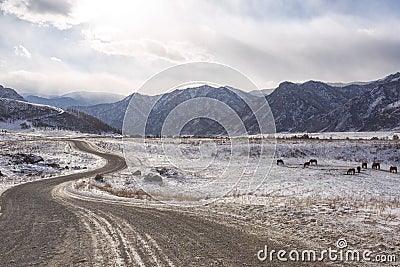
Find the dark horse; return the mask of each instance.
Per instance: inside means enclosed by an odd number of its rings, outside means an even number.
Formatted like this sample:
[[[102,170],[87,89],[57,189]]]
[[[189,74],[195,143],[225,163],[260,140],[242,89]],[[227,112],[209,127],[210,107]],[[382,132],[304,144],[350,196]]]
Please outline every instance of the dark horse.
[[[309,163],[311,164],[309,165],[317,165],[317,160],[315,159],[310,159]]]
[[[355,169],[354,168],[350,168],[347,172],[348,175],[354,175],[355,173]]]
[[[374,162],[372,164],[372,169],[378,169],[376,170],[380,169],[380,163]]]
[[[362,166],[360,166],[364,169],[367,169],[367,162],[362,162]]]
[[[390,167],[390,172],[397,173],[397,167],[393,166]]]
[[[303,166],[305,168],[310,166],[310,162],[305,162]]]
[[[361,169],[361,167],[359,166],[357,166],[357,172],[360,173]]]
[[[284,161],[282,159],[278,159],[277,161],[277,165],[284,165]]]

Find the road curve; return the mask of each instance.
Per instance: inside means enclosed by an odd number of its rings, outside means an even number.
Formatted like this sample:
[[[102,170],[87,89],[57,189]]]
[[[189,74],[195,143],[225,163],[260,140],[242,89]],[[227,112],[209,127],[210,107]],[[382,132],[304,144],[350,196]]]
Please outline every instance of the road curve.
[[[126,167],[124,159],[119,156],[98,151],[85,141],[70,140],[79,150],[97,155],[107,160],[106,164],[99,169],[71,175],[19,185],[4,192],[0,200],[1,211],[0,222],[0,266],[254,266],[260,264],[255,255],[266,244],[266,240],[239,227],[230,226],[227,223],[193,213],[176,210],[123,205],[104,201],[93,201],[71,197],[64,192],[66,182],[76,179],[92,176],[97,173],[108,173],[117,171]]]

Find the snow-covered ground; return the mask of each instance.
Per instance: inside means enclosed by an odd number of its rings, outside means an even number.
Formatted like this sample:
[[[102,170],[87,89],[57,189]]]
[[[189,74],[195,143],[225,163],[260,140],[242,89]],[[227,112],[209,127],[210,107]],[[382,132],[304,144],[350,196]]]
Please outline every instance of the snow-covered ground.
[[[51,129],[40,127],[33,127],[26,129],[21,129],[20,123],[24,123],[31,124],[26,120],[15,121],[10,123],[6,122],[0,122],[0,141],[19,140],[30,140],[44,138],[57,138],[61,139],[70,138],[75,138],[77,137],[82,138],[86,137],[95,138],[100,136],[96,134],[81,133],[75,131],[63,130]],[[107,136],[112,137],[112,135],[104,135]]]
[[[0,142],[0,171],[2,175],[0,178],[0,194],[10,187],[23,183],[78,172],[96,168],[104,164],[103,159],[94,155],[80,152],[76,150],[66,141],[54,140],[36,139],[29,135],[23,134],[3,134],[4,139],[9,140]]]
[[[144,145],[140,139],[127,144],[119,139],[99,139],[94,142],[99,146],[120,153],[123,147],[130,149],[126,155],[139,158],[145,162],[146,168],[140,168],[140,175],[133,175],[127,170],[117,173],[106,175],[103,183],[93,181],[79,181],[74,185],[88,194],[110,195],[115,194],[124,196],[121,192],[133,192],[125,196],[144,199],[136,194],[143,185],[150,184],[150,190],[158,186],[164,190],[168,187],[180,189],[176,191],[170,189],[168,193],[175,193],[185,187],[194,188],[203,182],[223,175],[227,165],[234,182],[238,175],[245,180],[251,178],[260,183],[259,189],[250,192],[240,183],[232,190],[207,207],[196,207],[192,210],[206,210],[244,221],[274,232],[277,240],[284,242],[287,235],[312,248],[318,247],[327,248],[340,238],[346,238],[350,247],[358,249],[372,249],[375,253],[400,254],[400,175],[388,172],[391,165],[400,169],[400,142],[385,138],[371,141],[371,137],[390,137],[393,133],[376,133],[367,135],[363,140],[355,138],[335,138],[306,140],[300,139],[279,139],[276,144],[276,150],[272,161],[268,161],[271,155],[258,152],[257,142],[250,143],[250,150],[246,139],[235,144],[239,147],[231,158],[231,143],[223,139],[209,141],[198,139],[187,139],[179,145],[176,140],[161,142],[155,139],[148,140]],[[347,170],[361,165],[362,161],[368,161],[368,169],[363,169],[354,175],[346,175]],[[162,178],[162,183],[144,181],[149,173],[157,174]],[[270,152],[275,145],[274,141],[265,138],[265,152]],[[242,166],[248,164],[258,167],[257,172],[243,172]],[[318,164],[304,169],[303,164],[311,159],[317,159]],[[382,170],[371,170],[372,161],[380,162]],[[180,165],[187,158],[192,159],[193,165]],[[286,165],[276,166],[276,159],[282,159]],[[182,199],[182,195],[178,194],[176,200]],[[155,198],[158,191],[153,191]],[[174,150],[173,146],[180,148]]]
[[[222,138],[213,140],[188,138],[177,143],[179,139],[164,140],[148,139],[145,144],[141,139],[126,140],[119,137],[91,137],[90,141],[101,149],[122,155],[125,147],[125,155],[132,156],[132,163],[141,158],[144,164],[140,168],[140,174],[134,175],[127,169],[120,172],[104,175],[104,182],[97,182],[94,178],[78,180],[69,189],[80,194],[114,200],[131,200],[147,205],[160,204],[140,190],[144,185],[151,189],[161,188],[150,193],[154,196],[169,193],[171,198],[175,196],[174,205],[188,197],[179,193],[187,186],[194,202],[199,196],[196,190],[203,185],[207,186],[209,181],[221,177],[232,189],[207,206],[188,207],[191,211],[222,216],[256,226],[272,236],[283,245],[294,245],[287,243],[290,235],[290,242],[297,242],[310,248],[328,249],[340,238],[345,238],[352,249],[371,249],[376,253],[400,256],[400,175],[388,172],[391,165],[400,168],[400,141],[391,140],[392,133],[375,133],[367,135],[361,140],[336,134],[337,138],[317,139],[263,139],[233,139],[234,148],[232,153],[232,142]],[[17,184],[56,176],[99,166],[104,163],[97,158],[71,149],[66,141],[58,138],[64,135],[60,132],[49,131],[42,133],[0,133],[1,140],[0,171],[5,175],[0,178],[0,192]],[[31,154],[42,157],[43,161],[33,164],[16,164],[16,153]],[[368,161],[368,168],[354,175],[346,175],[347,170],[361,165],[362,161]],[[304,169],[303,164],[311,159],[317,159],[318,164]],[[372,161],[381,162],[381,170],[371,170]],[[145,180],[149,173],[161,179],[161,184],[155,180]],[[249,178],[259,186],[256,190],[249,190]],[[283,166],[276,165],[277,158],[285,161]],[[53,140],[45,140],[45,136],[54,136]],[[370,140],[375,136],[383,140]],[[397,266],[398,262],[389,266]],[[257,171],[251,171],[256,166]]]

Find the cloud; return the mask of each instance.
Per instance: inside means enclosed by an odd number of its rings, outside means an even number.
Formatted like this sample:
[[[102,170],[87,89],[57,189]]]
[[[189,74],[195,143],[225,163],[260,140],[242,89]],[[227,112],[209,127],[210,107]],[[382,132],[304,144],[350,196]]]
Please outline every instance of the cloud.
[[[25,47],[21,45],[19,45],[14,47],[14,51],[15,55],[23,57],[30,59],[32,58],[30,57],[32,57],[30,52]]]
[[[72,1],[54,0],[5,0],[0,3],[0,9],[4,14],[13,15],[19,18],[19,19],[35,23],[41,25],[51,25],[57,28],[62,30],[70,28],[74,25],[78,25],[81,21],[75,16],[72,13],[74,5]]]
[[[50,60],[57,62],[62,62],[62,60],[56,57],[50,57]]]
[[[30,0],[28,1],[24,1],[27,7],[34,12],[41,14],[45,13],[58,14],[64,15],[67,16],[71,13],[73,5],[73,1],[63,0]]]
[[[189,42],[170,41],[164,42],[152,39],[129,39],[129,36],[121,37],[117,34],[114,36],[107,32],[103,37],[102,32],[94,32],[87,30],[83,31],[84,40],[84,44],[99,52],[111,55],[126,56],[136,58],[140,60],[154,60],[161,59],[166,60],[172,63],[177,63],[189,61],[201,61],[210,60],[214,57],[203,48],[195,45]]]
[[[64,73],[56,71],[42,71],[44,72],[21,70],[16,70],[3,73],[0,73],[0,79],[4,85],[14,88],[20,93],[34,93],[46,95],[51,94],[63,94],[67,92],[85,90],[101,92],[116,92],[115,88],[118,88],[118,92],[128,94],[133,90],[130,81],[118,76],[102,73],[91,74],[81,73],[72,70]]]
[[[285,80],[295,81],[316,80],[349,82],[356,80],[372,80],[400,70],[400,1],[342,0],[327,1],[317,0],[304,1],[296,0],[269,1],[265,0],[245,0],[163,1],[98,0],[63,1],[41,0],[0,0],[0,7],[4,15],[0,15],[0,54],[7,63],[1,70],[8,74],[7,82],[12,77],[19,78],[10,74],[20,70],[44,74],[33,79],[23,78],[42,88],[58,90],[58,84],[68,84],[74,76],[83,84],[73,83],[77,87],[64,90],[96,90],[103,85],[88,81],[93,78],[101,80],[100,76],[104,76],[108,82],[115,81],[114,90],[127,91],[128,80],[132,88],[137,88],[150,76],[174,64],[195,61],[215,61],[232,66],[246,74],[261,88],[269,88]],[[23,57],[15,57],[13,50],[15,44],[24,44],[34,56],[29,60]],[[49,83],[47,75],[57,76],[57,82]]]

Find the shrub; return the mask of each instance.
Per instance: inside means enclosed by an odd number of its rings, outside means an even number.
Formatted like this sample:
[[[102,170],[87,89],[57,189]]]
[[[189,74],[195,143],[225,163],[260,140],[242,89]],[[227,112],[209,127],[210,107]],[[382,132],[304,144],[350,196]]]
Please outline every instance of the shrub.
[[[97,182],[103,183],[104,182],[104,178],[103,175],[99,174],[96,174],[95,178],[93,179]]]
[[[307,134],[302,135],[300,138],[303,139],[310,139],[310,136]]]

